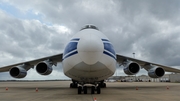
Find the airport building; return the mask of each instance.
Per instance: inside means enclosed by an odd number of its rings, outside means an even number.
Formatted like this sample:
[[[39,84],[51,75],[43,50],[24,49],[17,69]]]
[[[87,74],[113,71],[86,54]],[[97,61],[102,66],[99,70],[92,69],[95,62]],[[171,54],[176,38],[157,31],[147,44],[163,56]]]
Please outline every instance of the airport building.
[[[180,84],[180,74],[166,74],[162,77],[160,78],[152,78],[146,75],[136,76],[113,76],[107,79],[107,81],[112,81],[112,80],[116,81],[125,82],[179,82]]]
[[[180,74],[170,74],[169,76],[170,82],[179,83],[180,83]]]

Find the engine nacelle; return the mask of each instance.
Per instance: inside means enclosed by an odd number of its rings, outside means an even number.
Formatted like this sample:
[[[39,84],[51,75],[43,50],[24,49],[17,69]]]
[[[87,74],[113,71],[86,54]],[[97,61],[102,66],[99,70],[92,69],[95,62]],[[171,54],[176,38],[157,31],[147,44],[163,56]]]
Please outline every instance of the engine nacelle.
[[[21,66],[18,66],[11,68],[9,72],[12,77],[17,78],[23,78],[27,75],[27,71],[23,68]]]
[[[138,63],[131,61],[127,61],[123,63],[124,67],[124,72],[128,75],[134,75],[138,73],[140,69],[140,67]]]
[[[52,67],[52,63],[48,61],[43,61],[39,63],[36,65],[36,70],[39,74],[44,75],[49,75],[52,71],[53,70]]]
[[[148,75],[152,78],[157,78],[162,77],[165,73],[164,69],[160,67],[154,67],[148,70]]]

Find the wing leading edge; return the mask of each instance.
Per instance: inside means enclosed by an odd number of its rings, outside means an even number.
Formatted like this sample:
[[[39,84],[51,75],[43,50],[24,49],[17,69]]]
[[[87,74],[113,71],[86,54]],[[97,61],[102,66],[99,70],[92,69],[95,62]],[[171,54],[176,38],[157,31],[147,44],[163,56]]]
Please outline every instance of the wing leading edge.
[[[145,61],[133,58],[121,55],[117,54],[116,55],[117,59],[115,60],[120,64],[124,63],[123,62],[123,61],[128,60],[136,62],[140,65],[141,65],[142,68],[145,68],[145,65],[150,64],[154,65],[159,66],[165,70],[167,72],[171,72],[180,73],[180,70],[178,69],[173,68],[168,66],[166,66],[159,64]]]
[[[62,62],[62,55],[64,54],[59,54],[55,55],[46,57],[33,60],[19,63],[11,65],[0,67],[0,72],[5,72],[9,71],[12,67],[20,65],[28,65],[28,68],[25,69],[28,70],[31,68],[34,68],[34,64],[35,65],[40,62],[43,61],[47,60],[51,60],[53,63]]]
[[[20,65],[28,65],[29,68],[26,68],[26,70],[30,70],[28,69],[33,68],[35,67],[33,66],[42,61],[48,60],[51,60],[53,63],[62,62],[63,59],[62,58],[63,54],[59,54],[55,55],[46,57],[33,60],[19,63],[11,65],[0,67],[0,72],[5,72],[9,71],[12,67]],[[166,66],[159,64],[145,61],[129,57],[117,54],[116,55],[117,59],[115,60],[120,64],[124,63],[123,62],[123,61],[128,60],[136,62],[140,65],[141,65],[142,68],[146,68],[144,67],[146,64],[150,64],[162,67],[166,72],[171,72],[180,73],[180,70],[178,69],[173,68],[168,66]]]

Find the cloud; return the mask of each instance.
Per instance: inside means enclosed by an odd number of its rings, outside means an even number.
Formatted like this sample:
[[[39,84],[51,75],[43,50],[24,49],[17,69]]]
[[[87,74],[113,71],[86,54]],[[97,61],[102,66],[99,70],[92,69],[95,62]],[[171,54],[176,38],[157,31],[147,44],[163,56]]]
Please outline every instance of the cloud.
[[[0,36],[0,57],[1,55],[0,64],[1,66],[23,61],[51,55],[63,52],[63,49],[70,38],[81,28],[86,24],[93,24],[97,26],[111,41],[114,46],[116,52],[120,54],[132,57],[132,53],[136,53],[136,58],[166,65],[173,66],[179,66],[180,64],[179,62],[180,58],[178,45],[180,42],[180,23],[180,14],[178,13],[180,9],[180,0],[157,0],[159,1],[151,0],[140,0],[136,1],[128,0],[85,0],[87,1],[81,0],[76,1],[72,0],[62,0],[64,1],[55,0],[51,1],[51,0],[44,1],[44,0],[33,1],[15,0],[4,0],[0,2]],[[8,9],[4,6],[2,4],[15,9],[17,13],[13,13],[12,9]]]
[[[57,54],[61,52],[63,52],[63,48],[64,48],[69,36],[70,36],[70,29],[64,26],[56,25],[46,25],[37,20],[20,20],[10,16],[6,13],[0,10],[0,14],[2,15],[0,18],[1,22],[0,26],[0,36],[1,34],[0,41],[1,39],[0,46],[0,54],[1,58],[0,60],[1,66],[12,64],[25,61],[34,59],[51,55]]]

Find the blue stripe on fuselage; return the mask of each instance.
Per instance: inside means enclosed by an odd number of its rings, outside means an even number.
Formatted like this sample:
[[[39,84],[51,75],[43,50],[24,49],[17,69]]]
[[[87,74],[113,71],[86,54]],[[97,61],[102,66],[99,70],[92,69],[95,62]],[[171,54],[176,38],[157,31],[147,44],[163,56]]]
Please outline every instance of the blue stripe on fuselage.
[[[74,52],[73,52],[64,57],[63,56],[63,60],[73,55],[78,54],[78,52],[76,51]]]
[[[115,59],[116,61],[116,57],[109,53],[105,51],[103,51],[103,53]]]
[[[107,50],[103,52],[105,54],[113,58],[116,59],[116,54],[114,50],[113,46],[108,39],[102,39],[104,45],[104,50]],[[108,51],[108,52],[105,52]],[[109,53],[108,53],[109,52]],[[110,54],[111,53],[111,54]]]
[[[63,54],[63,59],[67,58],[78,53],[78,52],[74,50],[77,50],[78,41],[81,39],[77,38],[73,38],[75,39],[71,39],[71,40],[66,47]],[[73,53],[73,51],[74,51],[74,52]],[[72,52],[72,53],[71,54],[71,52]]]
[[[77,47],[78,42],[70,42],[66,47],[64,51],[64,55],[65,55],[74,50],[78,48]]]
[[[104,49],[110,52],[114,55],[115,55],[115,52],[113,46],[109,43],[103,43],[104,45]]]
[[[67,45],[64,51],[63,56],[63,61],[66,57],[67,58],[78,53],[77,49],[78,41],[81,39],[77,38],[73,38],[75,39],[71,39],[70,43]],[[116,55],[114,49],[112,45],[108,39],[102,39],[104,47],[105,52],[104,50],[103,53],[115,59],[116,59]]]

